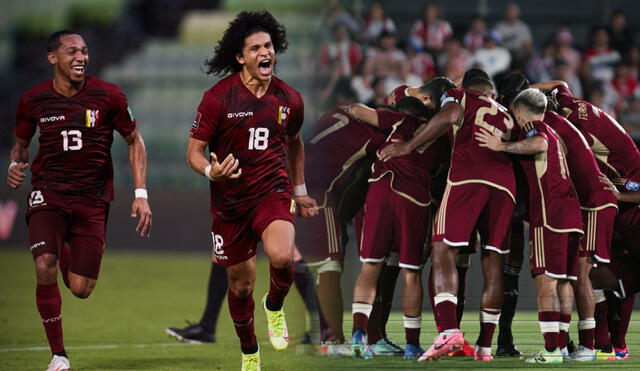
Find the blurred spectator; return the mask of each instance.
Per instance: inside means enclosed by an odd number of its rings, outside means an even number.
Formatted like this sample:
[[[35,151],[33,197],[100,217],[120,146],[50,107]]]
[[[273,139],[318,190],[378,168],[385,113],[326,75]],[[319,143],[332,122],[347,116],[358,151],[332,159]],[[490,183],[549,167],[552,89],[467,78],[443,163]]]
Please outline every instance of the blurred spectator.
[[[568,84],[570,89],[575,97],[582,98],[583,96],[583,88],[581,82],[579,78],[572,70],[569,64],[565,60],[561,59],[556,59],[554,63],[554,67],[552,76],[552,80],[560,80],[564,81]]]
[[[609,34],[611,48],[612,47],[617,50],[620,54],[624,54],[633,44],[633,33],[628,26],[626,15],[621,11],[615,11],[612,15],[608,26],[606,27]]]
[[[320,72],[323,75],[330,75],[333,68],[338,69],[339,76],[350,77],[357,66],[361,63],[363,58],[361,50],[358,44],[350,40],[348,30],[345,24],[340,23],[335,25],[332,34],[332,40],[325,43],[321,46],[319,62]]]
[[[478,49],[482,48],[484,44],[484,39],[487,34],[486,22],[483,16],[475,15],[470,22],[470,26],[463,38],[463,46],[470,51],[474,52]]]
[[[446,41],[452,34],[452,29],[450,24],[445,20],[440,18],[440,7],[434,3],[425,3],[423,10],[423,18],[415,22],[410,31],[409,44],[416,50],[424,50],[430,52],[436,53],[442,49]]]
[[[611,88],[615,91],[616,95],[614,106],[616,111],[620,111],[626,109],[630,98],[639,97],[640,89],[638,82],[631,74],[629,65],[622,63],[620,63],[615,66],[614,73],[614,77],[611,82]]]
[[[369,107],[375,108],[383,104],[385,99],[388,95],[387,86],[384,79],[380,78],[376,78],[372,84],[373,95],[366,103]]]
[[[587,100],[594,105],[614,118],[617,118],[616,112],[614,110],[611,105],[606,102],[605,98],[605,94],[602,88],[596,87],[589,91],[589,96],[588,94]]]
[[[569,29],[562,27],[555,34],[555,58],[564,60],[571,70],[573,74],[578,74],[580,71],[582,57],[579,51],[572,47],[573,37]]]
[[[633,136],[636,143],[640,134],[640,98],[633,98],[629,103],[628,108],[619,115],[619,120],[620,124],[624,127],[627,132]]]
[[[491,31],[486,36],[484,40],[484,46],[476,51],[474,55],[474,63],[492,77],[501,72],[505,71],[509,68],[511,61],[511,56],[508,50],[500,45],[500,36],[496,31]]]
[[[536,82],[551,80],[555,64],[555,60],[554,56],[555,52],[555,48],[552,42],[546,43],[541,51],[534,51],[529,60],[526,69],[527,74],[530,80]]]
[[[390,33],[396,33],[396,27],[392,19],[388,17],[382,3],[378,1],[374,1],[371,5],[369,15],[364,19],[363,32],[363,37],[364,41],[370,44],[374,44],[379,38],[383,31]]]
[[[610,81],[613,77],[613,66],[620,61],[621,57],[618,51],[612,48],[609,43],[609,37],[606,29],[602,27],[594,28],[592,36],[591,46],[585,49],[583,55],[583,77],[588,85],[598,82],[605,82]]]
[[[380,36],[378,41],[378,45],[367,52],[367,56],[363,71],[364,85],[370,88],[374,78],[386,78],[391,77],[396,78],[400,78],[408,73],[409,67],[406,54],[397,48],[397,39],[395,35],[384,31]]]
[[[436,66],[435,62],[433,58],[429,53],[421,51],[415,51],[412,47],[408,46],[405,49],[408,58],[409,64],[409,72],[417,76],[424,82],[431,80],[436,74]]]
[[[442,74],[454,81],[455,81],[461,78],[465,71],[471,67],[473,63],[473,56],[469,51],[463,48],[460,40],[456,38],[451,38],[446,43],[443,52],[438,56],[437,61],[438,66]]]
[[[510,51],[514,59],[514,64],[518,67],[526,65],[526,60],[533,50],[533,38],[529,26],[520,19],[520,8],[515,2],[507,3],[505,10],[505,20],[497,23],[494,29],[500,34],[502,41],[502,45]]]
[[[327,30],[333,30],[334,26],[338,24],[344,24],[347,28],[350,34],[356,36],[360,34],[360,26],[358,22],[343,6],[340,0],[329,0],[324,16],[321,18],[319,26],[317,28],[322,40],[326,40],[330,39],[330,35],[327,35]]]
[[[624,61],[630,68],[630,73],[636,80],[640,80],[640,47],[637,45],[632,45],[627,51],[624,56]]]

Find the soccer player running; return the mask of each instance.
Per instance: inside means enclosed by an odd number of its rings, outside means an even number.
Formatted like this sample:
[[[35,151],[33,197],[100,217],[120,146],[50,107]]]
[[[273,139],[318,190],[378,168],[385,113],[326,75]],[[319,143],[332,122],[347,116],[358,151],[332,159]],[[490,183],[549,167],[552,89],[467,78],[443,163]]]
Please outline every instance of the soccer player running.
[[[561,312],[570,315],[573,299],[573,291],[569,280],[577,280],[577,267],[579,239],[583,233],[580,205],[572,185],[569,172],[561,142],[551,128],[542,121],[545,115],[547,100],[543,92],[536,89],[525,89],[515,97],[511,105],[511,109],[521,129],[518,140],[514,142],[505,142],[496,134],[484,129],[474,135],[481,146],[500,152],[523,155],[519,160],[526,175],[529,188],[529,213],[531,249],[530,254],[531,271],[536,285],[540,328],[545,340],[544,349],[534,356],[526,360],[527,363],[543,363],[547,364],[562,363],[563,359],[559,345]]]
[[[495,89],[491,80],[479,75],[465,80],[467,88],[450,89],[442,96],[440,112],[432,117],[427,127],[407,142],[398,142],[381,149],[380,159],[384,161],[410,152],[422,145],[437,138],[452,129],[454,135],[450,170],[444,196],[434,223],[433,244],[431,255],[435,292],[434,298],[436,323],[440,331],[433,344],[418,360],[435,360],[464,345],[465,340],[457,321],[457,310],[458,274],[456,268],[456,257],[461,247],[468,246],[471,233],[478,226],[484,247],[481,258],[485,281],[481,302],[481,330],[476,345],[475,360],[492,360],[491,351],[492,336],[499,318],[503,292],[502,277],[504,255],[510,251],[503,251],[503,242],[507,235],[514,206],[515,184],[512,161],[507,154],[488,150],[480,147],[472,136],[482,128],[486,128],[509,140],[514,123],[507,110],[494,100]]]
[[[47,371],[63,371],[71,368],[64,348],[61,309],[61,297],[57,282],[59,268],[65,284],[77,298],[88,298],[95,287],[105,246],[105,237],[109,206],[113,198],[113,169],[110,150],[115,129],[127,142],[135,190],[131,216],[140,217],[136,230],[142,236],[149,236],[151,224],[151,211],[147,200],[146,181],[146,153],[144,143],[123,92],[115,85],[86,74],[89,58],[88,48],[82,36],[74,31],[62,30],[54,33],[49,37],[47,59],[53,68],[54,77],[25,93],[19,102],[15,127],[16,141],[11,151],[7,182],[15,190],[24,182],[29,164],[29,144],[36,131],[40,131],[38,152],[31,166],[33,189],[29,197],[26,217],[31,251],[34,258],[37,282],[36,303],[53,356]]]
[[[230,24],[215,49],[215,56],[207,62],[208,74],[229,75],[205,92],[192,127],[186,155],[188,163],[192,169],[210,180],[213,252],[216,262],[226,268],[229,285],[228,302],[232,319],[241,344],[243,370],[260,370],[259,347],[255,337],[253,320],[254,304],[252,296],[255,281],[256,249],[258,241],[262,241],[264,250],[270,262],[270,289],[261,301],[267,317],[270,341],[276,350],[287,349],[289,337],[282,307],[285,298],[293,282],[294,236],[293,212],[296,204],[303,218],[317,215],[316,202],[307,195],[304,178],[304,147],[300,131],[304,115],[302,98],[298,92],[273,75],[277,54],[287,50],[286,30],[268,11],[255,12],[241,12]],[[211,159],[203,154],[208,145]],[[289,170],[294,187],[289,179]]]

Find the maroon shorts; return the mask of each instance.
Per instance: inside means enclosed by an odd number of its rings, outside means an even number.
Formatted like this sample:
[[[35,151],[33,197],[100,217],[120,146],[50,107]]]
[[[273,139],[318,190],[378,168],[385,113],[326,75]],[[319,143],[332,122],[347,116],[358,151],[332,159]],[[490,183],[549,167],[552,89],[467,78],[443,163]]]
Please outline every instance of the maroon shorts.
[[[31,251],[34,259],[43,254],[53,254],[58,256],[65,242],[70,246],[69,270],[78,275],[94,279],[98,278],[102,256],[104,251],[109,204],[103,200],[91,198],[65,195],[45,190],[34,189],[29,196],[29,207],[26,214]]]
[[[577,278],[578,255],[580,234],[572,232],[570,233],[558,233],[550,230],[544,227],[535,227],[531,226],[529,231],[530,243],[530,264],[532,277],[541,274],[546,274],[552,278],[576,280]]]
[[[509,253],[508,246],[504,242],[510,230],[511,219],[514,209],[514,202],[505,191],[480,183],[469,183],[460,185],[447,184],[441,205],[435,218],[433,234],[433,242],[442,241],[451,246],[458,247],[468,246],[474,229],[478,229],[485,249],[492,250],[501,254]]]
[[[344,251],[342,247],[342,240],[343,230],[347,227],[338,218],[335,207],[327,203],[323,208],[319,209],[319,214],[312,218],[297,218],[295,227],[296,229],[296,243],[299,250],[307,263],[312,263],[327,260],[342,260],[344,256]]]
[[[399,266],[404,268],[419,269],[424,262],[424,254],[427,241],[430,215],[428,206],[421,206],[394,192],[391,188],[391,177],[387,177],[370,184],[365,203],[365,207],[362,236],[362,242],[360,248],[360,260],[364,262],[381,262],[385,260],[395,246],[399,253]]]
[[[634,206],[630,208],[622,211],[616,217],[614,230],[615,234],[621,239],[621,243],[623,243],[625,248],[632,256],[636,261],[640,261],[640,206]]]
[[[611,244],[617,209],[613,207],[608,207],[600,210],[582,210],[584,228],[585,234],[581,241],[579,255],[580,257],[591,256],[600,263],[610,263],[610,258]]]
[[[225,267],[232,266],[250,259],[256,254],[257,242],[261,240],[263,231],[274,221],[283,220],[294,224],[294,202],[288,193],[274,193],[262,199],[259,204],[246,215],[235,220],[227,221],[214,217],[212,225],[212,242],[213,256],[218,264]]]

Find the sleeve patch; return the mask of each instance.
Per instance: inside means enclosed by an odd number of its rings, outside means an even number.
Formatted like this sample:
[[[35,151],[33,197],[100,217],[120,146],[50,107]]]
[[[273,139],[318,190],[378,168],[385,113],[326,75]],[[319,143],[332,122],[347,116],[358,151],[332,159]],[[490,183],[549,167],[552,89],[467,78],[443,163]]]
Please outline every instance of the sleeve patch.
[[[127,106],[127,111],[132,122],[133,120],[134,122],[134,116],[133,112],[130,107],[131,106]]]
[[[198,130],[202,116],[201,112],[198,111],[194,120],[192,124],[192,130]]]
[[[638,182],[632,181],[630,180],[626,182],[625,187],[627,190],[632,191],[636,191],[640,190],[640,183]]]
[[[447,103],[452,102],[459,103],[458,99],[454,98],[456,97],[451,96],[446,93],[444,93],[441,98],[440,101],[440,105],[441,107],[445,105]]]
[[[539,133],[538,132],[537,129],[534,128],[530,130],[525,134],[526,138],[530,138],[534,136]]]

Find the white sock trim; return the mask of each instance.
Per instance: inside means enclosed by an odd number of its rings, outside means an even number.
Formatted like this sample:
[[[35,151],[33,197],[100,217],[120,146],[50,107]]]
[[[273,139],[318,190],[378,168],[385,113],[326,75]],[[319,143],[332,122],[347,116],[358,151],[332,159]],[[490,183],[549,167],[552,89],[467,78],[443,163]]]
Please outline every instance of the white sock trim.
[[[403,321],[405,329],[406,328],[416,329],[420,329],[421,327],[421,316],[415,317],[411,317],[403,316]]]
[[[372,306],[371,304],[361,303],[353,303],[352,306],[352,314],[359,313],[364,314],[368,318],[370,315],[372,310]]]
[[[456,329],[448,329],[441,332],[441,334],[448,334],[459,333],[461,332],[459,328],[454,328]]]
[[[578,322],[578,330],[587,330],[594,329],[596,326],[596,322],[594,318],[586,318],[588,319],[580,320]]]
[[[562,331],[569,332],[570,324],[570,323],[563,322],[559,322],[559,331]]]
[[[456,305],[458,304],[458,300],[456,295],[451,293],[440,293],[434,296],[434,304],[437,305],[445,301],[449,301]]]
[[[553,321],[547,322],[543,321],[539,321],[540,331],[543,333],[559,333],[560,329],[560,322],[558,321]]]
[[[606,301],[606,297],[603,290],[601,289],[595,289],[593,290],[595,299],[595,303],[600,303]]]
[[[499,310],[497,314],[496,314],[485,311],[486,310],[493,311],[491,312],[496,312],[496,310],[488,309],[481,309],[480,314],[480,322],[483,323],[490,323],[496,325],[498,324],[499,320],[501,314]]]

